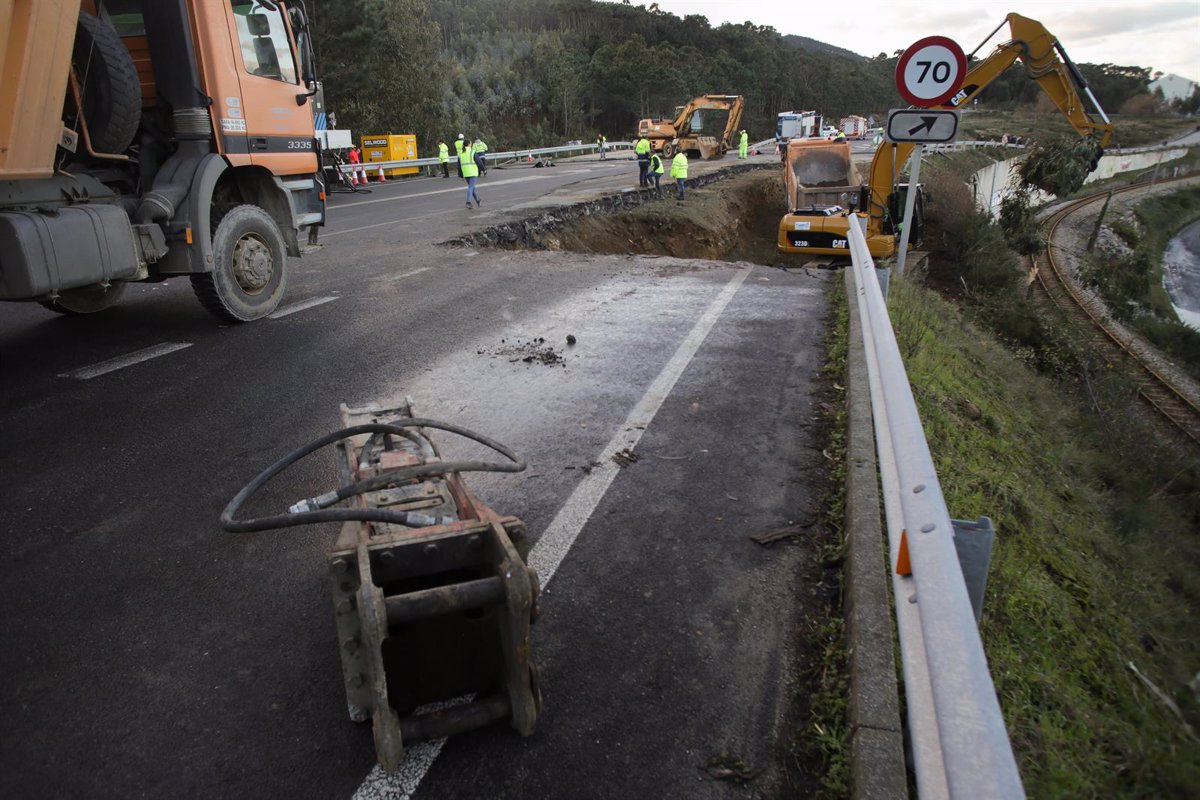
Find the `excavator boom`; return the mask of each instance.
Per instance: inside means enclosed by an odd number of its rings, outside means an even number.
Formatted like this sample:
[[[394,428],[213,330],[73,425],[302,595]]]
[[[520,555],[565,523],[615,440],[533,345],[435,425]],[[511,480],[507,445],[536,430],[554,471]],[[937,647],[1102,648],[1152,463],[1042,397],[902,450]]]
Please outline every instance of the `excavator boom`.
[[[1080,136],[1094,139],[1099,153],[1110,143],[1114,127],[1078,70],[1056,38],[1039,22],[1011,12],[1005,18],[1013,36],[967,72],[961,88],[942,108],[953,109],[965,106],[1019,59],[1030,77],[1035,80]],[[873,257],[886,257],[896,252],[895,227],[897,199],[908,188],[898,183],[901,171],[911,156],[914,144],[883,142],[877,149],[871,164],[867,185],[862,187],[860,212],[868,215],[867,238]],[[798,178],[807,170],[792,160],[815,156],[802,147],[789,147],[786,171],[789,213],[781,220],[777,243],[779,251],[815,254],[841,252],[846,245],[838,233],[843,235],[849,224],[845,213],[833,218],[822,216],[812,219],[797,207],[809,189]],[[828,238],[836,248],[808,246],[813,237],[798,237],[794,231],[815,230],[818,223],[822,230],[833,231]],[[1099,120],[1085,109],[1084,96],[1089,100]],[[853,187],[844,187],[843,196]]]

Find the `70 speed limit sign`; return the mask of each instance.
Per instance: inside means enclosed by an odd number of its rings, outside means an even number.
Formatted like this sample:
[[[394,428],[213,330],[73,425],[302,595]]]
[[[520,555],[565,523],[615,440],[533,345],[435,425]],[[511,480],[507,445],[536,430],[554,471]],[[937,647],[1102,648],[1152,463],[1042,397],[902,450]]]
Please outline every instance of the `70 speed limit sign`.
[[[917,41],[902,54],[896,67],[896,83],[901,96],[912,105],[920,107],[933,107],[945,103],[957,92],[966,74],[966,57],[960,46],[951,39],[941,36],[930,36]]]

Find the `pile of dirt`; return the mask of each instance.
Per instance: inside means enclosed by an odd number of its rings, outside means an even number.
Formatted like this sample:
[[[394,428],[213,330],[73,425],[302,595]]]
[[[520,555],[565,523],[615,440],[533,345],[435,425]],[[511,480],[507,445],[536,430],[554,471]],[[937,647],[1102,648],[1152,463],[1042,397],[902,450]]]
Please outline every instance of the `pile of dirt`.
[[[532,339],[526,340],[519,338],[512,343],[502,338],[500,347],[492,350],[480,349],[476,354],[506,357],[510,363],[523,363],[566,367],[566,360],[562,353],[558,351],[552,346],[547,344],[544,338],[537,337]]]
[[[754,171],[699,189],[689,190],[684,201],[675,201],[673,191],[663,187],[664,199],[618,213],[590,216],[567,222],[557,229],[541,231],[532,244],[540,249],[612,254],[635,253],[678,257],[774,264],[779,260],[775,244],[779,219],[784,212],[782,176],[778,172]]]

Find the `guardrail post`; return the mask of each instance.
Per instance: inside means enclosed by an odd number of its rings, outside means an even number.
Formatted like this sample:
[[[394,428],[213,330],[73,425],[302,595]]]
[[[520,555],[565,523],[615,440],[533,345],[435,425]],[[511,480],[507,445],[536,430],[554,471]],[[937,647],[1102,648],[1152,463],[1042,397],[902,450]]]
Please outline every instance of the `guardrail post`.
[[[992,548],[995,536],[995,530],[992,520],[987,517],[981,517],[975,522],[955,519],[951,520],[954,533],[954,544],[977,625],[980,622]]]

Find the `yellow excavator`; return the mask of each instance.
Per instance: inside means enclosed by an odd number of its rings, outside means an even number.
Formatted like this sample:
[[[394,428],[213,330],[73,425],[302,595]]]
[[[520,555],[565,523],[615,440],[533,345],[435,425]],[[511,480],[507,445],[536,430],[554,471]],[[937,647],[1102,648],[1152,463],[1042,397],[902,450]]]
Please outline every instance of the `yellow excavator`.
[[[654,151],[661,153],[665,159],[683,151],[690,159],[720,159],[733,147],[733,136],[738,130],[744,107],[743,96],[709,94],[696,97],[680,108],[674,120],[658,119],[644,119],[639,122],[638,135],[648,139]],[[721,138],[692,131],[692,121],[696,113],[707,110],[728,111],[728,116]]]
[[[901,180],[901,171],[913,151],[913,144],[884,142],[877,148],[866,184],[861,182],[851,161],[849,143],[814,140],[790,140],[785,158],[785,181],[788,212],[782,217],[778,230],[777,249],[785,253],[844,256],[848,253],[847,229],[855,212],[867,216],[866,238],[873,258],[892,257],[898,248],[899,229],[909,185]],[[1093,167],[1112,137],[1113,126],[1086,82],[1057,39],[1039,22],[1011,12],[1005,19],[1013,36],[967,72],[960,91],[939,108],[954,109],[966,105],[1018,59],[1081,136],[1091,138],[1097,147]],[[924,197],[918,186],[909,243],[919,246],[923,224]],[[1100,120],[1085,110],[1081,95],[1089,100]],[[1003,27],[1002,22],[983,43]]]

